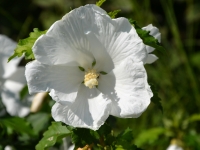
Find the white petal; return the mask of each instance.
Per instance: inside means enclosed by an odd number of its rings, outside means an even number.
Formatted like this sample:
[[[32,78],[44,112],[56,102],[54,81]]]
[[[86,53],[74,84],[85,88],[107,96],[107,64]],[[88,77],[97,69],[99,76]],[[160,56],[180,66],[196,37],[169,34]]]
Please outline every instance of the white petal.
[[[114,65],[112,59],[106,50],[106,49],[100,42],[93,33],[89,32],[91,33],[86,34],[88,38],[90,46],[89,50],[90,50],[94,57],[96,62],[96,66],[95,64],[94,69],[95,69],[100,72],[102,71],[106,72],[110,72],[114,67]]]
[[[25,74],[28,84],[29,90],[30,93],[43,92],[51,91],[51,94],[56,101],[60,100],[61,101],[71,101],[75,100],[77,93],[78,89],[80,85],[84,79],[84,72],[83,72],[76,66],[61,66],[57,65],[51,66],[43,64],[42,64],[36,60],[26,65],[26,69]]]
[[[9,77],[13,72],[15,72],[16,69],[18,64],[21,59],[19,58],[12,59],[8,64],[7,61],[8,63],[8,59],[14,52],[15,47],[16,49],[16,42],[13,41],[7,37],[8,36],[2,35],[0,33],[0,46],[1,44],[0,51],[0,77],[5,78]]]
[[[20,85],[21,83],[23,87],[26,83],[25,72],[25,67],[18,67],[16,71],[9,77],[6,79],[9,80],[20,83]]]
[[[89,47],[87,38],[84,33],[83,29],[82,25],[81,27],[82,22],[79,17],[81,16],[75,16],[77,15],[75,10],[69,13],[60,20],[54,23],[45,35],[41,36],[35,43],[33,47],[33,51],[37,60],[45,64],[66,64],[72,66],[76,65],[77,66],[86,67],[91,66],[91,65],[94,60],[92,54],[88,51]]]
[[[24,67],[20,67],[6,80],[5,81],[3,87],[3,89],[1,93],[2,101],[4,104],[8,113],[13,116],[16,116],[23,117],[27,115],[28,115],[29,111],[30,101],[27,99],[30,97],[25,98],[22,102],[20,99],[20,95],[19,94],[22,89],[25,85],[26,83],[26,81],[24,73],[25,68]]]
[[[16,71],[6,80],[4,84],[4,88],[5,88],[12,92],[17,94],[18,96],[18,100],[19,98],[19,93],[22,88],[27,84],[25,76],[25,67],[18,67]]]
[[[90,14],[91,18],[87,20],[86,24],[85,22],[83,23],[88,25],[87,33],[91,33],[90,32],[94,33],[97,38],[100,42],[106,49],[108,53],[112,59],[115,65],[117,65],[121,63],[127,57],[131,55],[134,59],[135,62],[145,59],[146,55],[145,47],[142,41],[136,32],[136,31],[129,22],[126,18],[122,18],[112,19],[109,16],[102,13],[94,13],[97,12],[98,11],[98,7],[94,7],[91,9],[96,10],[95,12]],[[92,7],[92,5],[89,6]]]
[[[23,85],[19,83],[7,80],[5,83],[4,88],[1,94],[3,104],[4,104],[8,113],[13,116],[25,117],[29,112],[29,108],[30,104],[28,101],[20,101],[19,97],[19,93],[22,88],[25,85]]]
[[[161,33],[160,33],[158,28],[157,28],[151,24],[150,24],[147,26],[142,28],[143,30],[150,31],[150,35],[151,35],[159,41],[157,42],[161,42]],[[153,51],[154,51],[155,48],[148,46],[146,46],[147,52],[149,53]]]
[[[112,108],[111,115],[113,115],[119,117],[128,118],[132,118],[139,117],[146,109],[150,102],[150,98],[152,97],[152,93],[147,82],[147,75],[142,62],[138,63],[134,63],[134,61],[130,59],[128,59],[119,66],[113,70],[114,75],[111,73],[107,75],[101,75],[99,79],[99,85],[98,87],[101,92],[107,96],[105,97],[107,97],[112,100]]]
[[[156,55],[152,54],[148,54],[146,61],[146,64],[150,64],[156,61],[158,58]]]
[[[172,145],[168,146],[166,150],[182,150],[184,149],[176,144],[170,144]]]
[[[149,25],[142,28],[143,30],[150,31],[150,35],[151,35],[156,38],[160,43],[161,41],[161,32],[160,34],[159,29],[151,24],[149,24]]]
[[[81,85],[76,99],[73,103],[68,102],[64,103],[56,103],[52,108],[52,115],[56,122],[57,121],[61,121],[69,125],[76,127],[91,128],[89,129],[97,130],[105,121],[108,118],[110,110],[110,101],[105,99],[104,98],[100,92],[95,88],[91,89],[88,88],[83,85]]]

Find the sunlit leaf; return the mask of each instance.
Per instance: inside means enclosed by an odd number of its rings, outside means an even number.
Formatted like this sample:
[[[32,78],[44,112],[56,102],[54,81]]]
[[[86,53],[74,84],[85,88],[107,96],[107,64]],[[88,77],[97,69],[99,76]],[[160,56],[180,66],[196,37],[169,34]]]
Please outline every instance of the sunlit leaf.
[[[34,27],[33,32],[30,33],[28,38],[27,38],[20,40],[19,41],[15,50],[14,49],[14,53],[13,55],[9,57],[8,62],[14,58],[18,56],[19,57],[21,57],[24,53],[25,59],[33,60],[34,58],[35,60],[34,55],[32,51],[32,47],[37,39],[42,35],[46,33],[47,30],[43,31],[38,30],[40,29],[35,28]]]
[[[96,5],[100,7],[106,0],[98,0],[100,1],[96,2]]]
[[[108,13],[108,14],[112,19],[116,18],[116,15],[122,10],[115,10]]]
[[[56,142],[58,140],[70,135],[71,133],[70,129],[66,126],[63,126],[61,122],[52,122],[52,124],[48,129],[43,135],[43,137],[40,141],[36,146],[36,150],[44,150],[49,147],[53,146]]]

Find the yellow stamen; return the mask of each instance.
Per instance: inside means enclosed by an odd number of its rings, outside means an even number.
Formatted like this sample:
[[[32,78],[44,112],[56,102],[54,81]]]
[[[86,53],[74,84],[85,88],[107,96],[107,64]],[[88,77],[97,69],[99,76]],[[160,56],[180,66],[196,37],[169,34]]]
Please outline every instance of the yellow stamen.
[[[97,79],[99,75],[96,71],[97,70],[91,69],[89,69],[86,73],[85,71],[84,82],[85,86],[90,88],[91,89],[98,85],[98,83]]]

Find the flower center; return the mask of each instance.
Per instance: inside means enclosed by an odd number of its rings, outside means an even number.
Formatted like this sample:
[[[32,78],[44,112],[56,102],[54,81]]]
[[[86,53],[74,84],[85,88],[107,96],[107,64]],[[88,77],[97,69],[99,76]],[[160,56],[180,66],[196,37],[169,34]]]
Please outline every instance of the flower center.
[[[84,81],[85,86],[90,88],[91,89],[98,85],[98,83],[97,79],[99,76],[99,75],[96,71],[95,69],[89,69],[87,70],[89,71],[85,72]]]

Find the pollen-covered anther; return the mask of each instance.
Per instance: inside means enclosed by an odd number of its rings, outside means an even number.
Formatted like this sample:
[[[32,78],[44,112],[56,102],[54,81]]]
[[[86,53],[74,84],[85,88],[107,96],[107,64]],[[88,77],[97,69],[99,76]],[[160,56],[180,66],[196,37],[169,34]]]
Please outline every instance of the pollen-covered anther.
[[[96,79],[100,76],[99,75],[96,71],[97,70],[91,69],[89,69],[86,73],[85,71],[84,82],[85,86],[90,88],[91,89],[98,85],[98,80]]]

